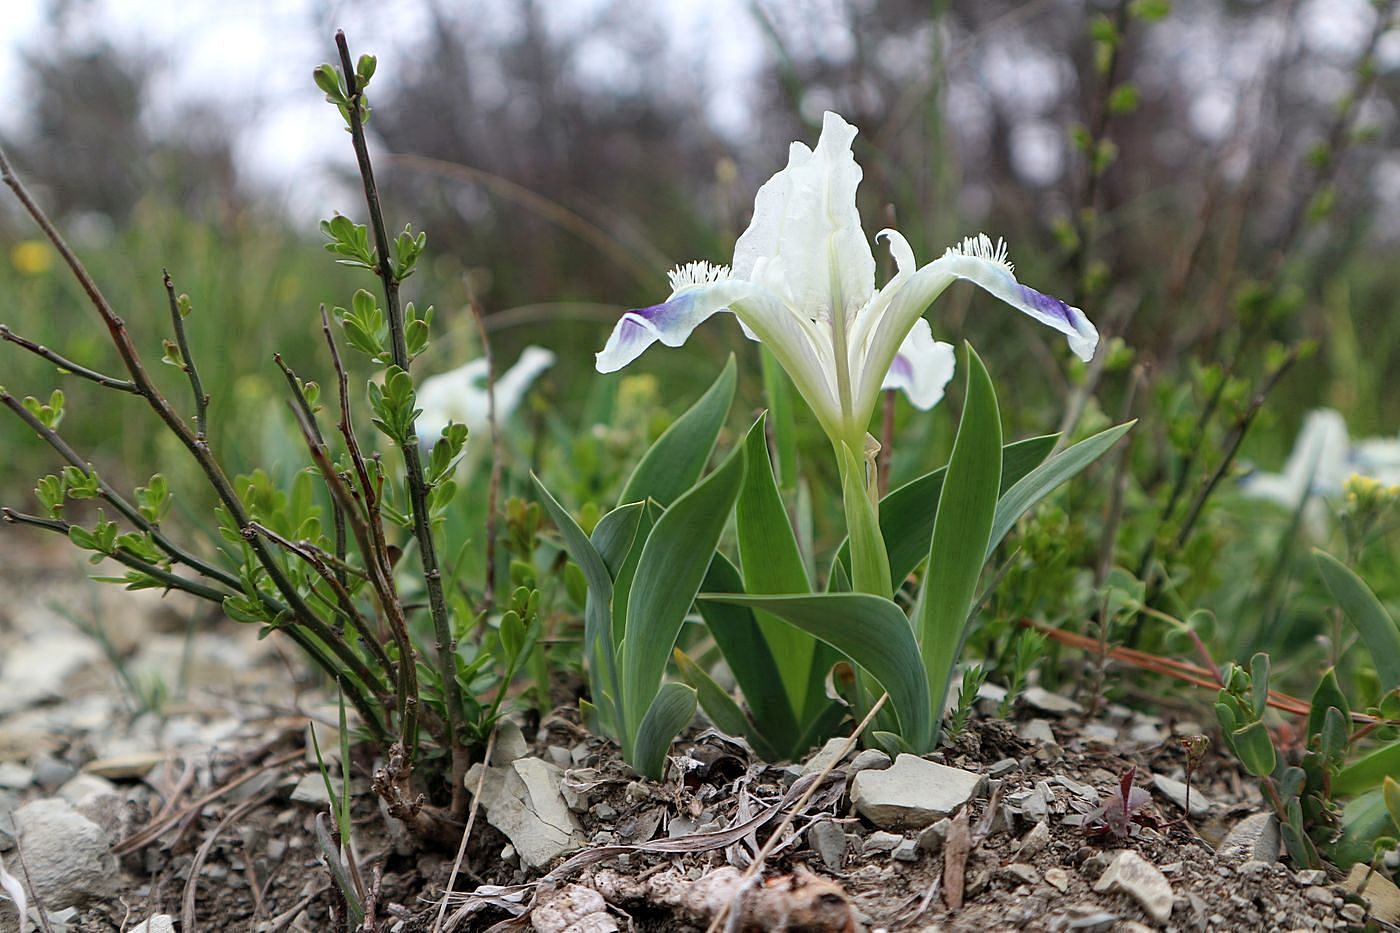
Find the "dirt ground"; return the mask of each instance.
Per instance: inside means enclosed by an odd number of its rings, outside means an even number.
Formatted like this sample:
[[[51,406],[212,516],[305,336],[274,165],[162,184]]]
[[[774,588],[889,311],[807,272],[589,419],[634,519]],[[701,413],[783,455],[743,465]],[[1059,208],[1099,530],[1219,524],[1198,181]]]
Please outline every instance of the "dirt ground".
[[[1093,716],[1054,697],[1019,708],[1008,722],[980,712],[970,729],[932,760],[978,777],[976,791],[957,812],[917,827],[879,828],[851,806],[852,775],[890,767],[872,751],[835,763],[829,775],[755,761],[742,744],[703,730],[677,746],[667,782],[639,781],[605,742],[586,734],[566,708],[520,736],[514,753],[540,759],[569,811],[567,833],[587,854],[535,866],[482,808],[477,815],[442,928],[563,931],[846,930],[1050,931],[1388,929],[1337,877],[1299,872],[1264,849],[1219,851],[1227,832],[1260,808],[1257,789],[1220,756],[1209,752],[1194,776],[1191,820],[1162,788],[1183,777],[1186,755],[1179,736],[1207,732],[1183,710],[1143,714],[1112,706]],[[91,584],[67,548],[0,528],[0,857],[14,876],[28,868],[54,930],[127,931],[148,920],[155,929],[330,931],[337,898],[315,837],[325,791],[307,739],[307,717],[319,719],[323,751],[333,750],[336,709],[286,646],[186,601]],[[432,930],[455,853],[421,849],[386,817],[367,789],[376,761],[365,751],[351,755],[355,834],[365,884],[375,890],[374,930]],[[26,827],[44,800],[92,838],[54,855]],[[1151,797],[1117,833],[1095,828],[1094,803],[1110,801],[1128,774]],[[0,903],[0,933],[13,929],[13,910]],[[771,841],[761,872],[750,872],[761,849]]]

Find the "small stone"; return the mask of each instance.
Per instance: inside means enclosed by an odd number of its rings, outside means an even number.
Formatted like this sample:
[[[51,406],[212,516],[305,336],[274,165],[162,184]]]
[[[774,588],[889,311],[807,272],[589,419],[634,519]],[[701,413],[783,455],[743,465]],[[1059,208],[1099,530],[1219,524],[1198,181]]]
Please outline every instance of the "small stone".
[[[600,802],[591,808],[591,812],[595,818],[602,822],[610,822],[616,820],[618,816],[618,811],[612,806],[605,802]]]
[[[892,852],[892,856],[895,860],[907,862],[914,862],[918,860],[920,850],[915,840],[906,838],[897,845]]]
[[[571,747],[570,752],[570,756],[573,766],[580,767],[587,761],[591,753],[587,743],[585,742],[580,742]]]
[[[801,768],[799,775],[819,773],[829,765],[836,766],[842,758],[842,751],[849,740],[845,737],[837,737],[829,740],[814,754],[807,760]]]
[[[900,844],[904,838],[901,834],[885,831],[875,831],[865,838],[864,845],[865,852],[869,853],[890,852]]]
[[[1018,761],[1013,758],[1004,758],[989,766],[987,770],[987,775],[991,778],[999,778],[1015,770],[1019,767]]]
[[[525,868],[541,868],[559,856],[580,847],[584,843],[576,820],[561,794],[562,770],[540,758],[522,757],[503,767],[487,766],[483,779],[482,764],[474,765],[466,777],[466,786],[475,792],[478,780],[482,780],[481,801],[487,821],[507,836]]]
[[[571,767],[573,763],[568,749],[552,745],[546,748],[546,752],[551,762],[561,769],[567,769]]]
[[[1173,890],[1166,878],[1155,866],[1133,851],[1124,849],[1119,851],[1103,874],[1094,885],[1094,890],[1098,892],[1120,891],[1132,897],[1157,924],[1165,923],[1171,916],[1173,904]]]
[[[304,803],[319,807],[330,805],[331,799],[327,793],[326,782],[321,773],[317,771],[304,775],[298,782],[291,795],[291,800],[295,802]],[[338,800],[343,792],[343,785],[339,777],[333,777],[329,779],[331,788]]]
[[[887,829],[919,829],[955,812],[979,793],[986,779],[981,775],[931,762],[910,754],[900,754],[891,767],[883,770],[866,770],[855,775],[851,785],[851,799],[857,811],[876,826]]]
[[[1304,890],[1304,897],[1311,902],[1326,906],[1332,905],[1335,897],[1330,888],[1322,887],[1310,887]]]
[[[117,875],[117,865],[109,852],[110,840],[100,827],[76,811],[67,801],[55,797],[31,801],[15,812],[18,841],[25,858],[32,892],[48,911],[54,911],[110,897]]]
[[[35,761],[33,771],[33,782],[45,791],[50,793],[61,786],[77,773],[77,769],[66,762],[48,755],[42,755]]]
[[[1018,730],[1018,736],[1025,741],[1040,743],[1045,745],[1058,747],[1055,737],[1048,721],[1041,718],[1033,718],[1021,724]]]
[[[503,719],[498,722],[496,740],[490,762],[494,767],[505,767],[516,760],[526,757],[529,753],[529,747],[518,724],[510,719]]]
[[[848,773],[853,774],[867,770],[883,770],[891,767],[892,761],[888,754],[878,749],[865,749],[855,756],[848,767]]]
[[[118,793],[116,786],[106,779],[88,774],[78,773],[73,775],[59,787],[57,795],[75,806],[92,797]]]
[[[1074,780],[1064,775],[1057,775],[1054,780],[1056,784],[1065,788],[1078,797],[1084,800],[1095,802],[1099,799],[1098,794],[1092,786]],[[1116,785],[1117,781],[1115,776],[1109,775],[1107,780]]]
[[[1354,904],[1345,904],[1339,911],[1343,918],[1355,924],[1359,924],[1364,921],[1366,914],[1365,909],[1360,905]]]
[[[1115,744],[1119,738],[1119,730],[1113,726],[1101,723],[1088,723],[1083,728],[1081,734],[1086,741],[1098,744]]]
[[[1140,722],[1133,725],[1129,732],[1129,740],[1136,743],[1147,745],[1154,745],[1159,744],[1165,740],[1165,736],[1157,725],[1147,722]]]
[[[943,818],[922,829],[917,835],[916,844],[921,850],[930,853],[936,853],[940,851],[951,823],[949,819]]]
[[[1070,881],[1070,874],[1062,868],[1058,867],[1053,867],[1048,869],[1044,873],[1044,878],[1045,882],[1063,893],[1067,891]]]
[[[1011,863],[1001,868],[998,873],[1014,883],[1020,883],[1030,885],[1036,885],[1041,879],[1041,875],[1033,866],[1022,863]]]
[[[156,914],[129,930],[129,933],[175,933],[174,918],[166,914]]]
[[[1084,711],[1081,704],[1069,698],[1036,686],[1027,688],[1021,695],[1022,701],[1030,707],[1039,711],[1056,715],[1080,714]]]
[[[1281,840],[1277,818],[1271,813],[1255,813],[1243,819],[1232,828],[1218,848],[1217,854],[1223,861],[1239,863],[1250,860],[1278,862]]]
[[[1383,922],[1400,925],[1400,888],[1378,872],[1371,872],[1366,864],[1355,864],[1343,882],[1343,886],[1352,892],[1358,892],[1364,883],[1365,889],[1361,896],[1369,903],[1372,917]]]
[[[1016,853],[1020,858],[1025,859],[1031,858],[1045,849],[1050,840],[1050,829],[1047,821],[1041,821],[1036,823],[1021,841]]]
[[[1169,800],[1180,810],[1185,810],[1187,799],[1187,784],[1162,775],[1154,774],[1152,779],[1154,788],[1159,794]],[[1193,786],[1190,793],[1190,816],[1199,818],[1208,814],[1210,809],[1210,802]]]
[[[1068,924],[1068,929],[1080,931],[1087,933],[1101,933],[1110,929],[1120,919],[1117,915],[1102,911],[1098,911],[1073,920]]]
[[[1327,874],[1325,870],[1319,869],[1308,869],[1298,871],[1294,876],[1297,883],[1301,886],[1307,887],[1326,884],[1327,880]]]
[[[34,779],[34,773],[31,769],[13,761],[0,762],[0,788],[19,790],[29,787]]]
[[[1274,863],[1270,863],[1257,860],[1248,860],[1238,867],[1238,872],[1241,876],[1248,877],[1264,874],[1272,870]]]
[[[807,842],[809,847],[818,854],[825,866],[832,871],[839,871],[842,867],[846,850],[846,833],[840,825],[828,820],[823,820],[810,827],[807,832]]]

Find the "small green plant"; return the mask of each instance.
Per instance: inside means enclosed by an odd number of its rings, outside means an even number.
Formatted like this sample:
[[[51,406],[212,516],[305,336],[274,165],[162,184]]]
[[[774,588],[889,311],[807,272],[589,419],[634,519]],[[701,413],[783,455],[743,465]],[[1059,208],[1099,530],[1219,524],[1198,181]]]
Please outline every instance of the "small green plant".
[[[400,297],[426,246],[426,236],[407,227],[395,237],[384,219],[364,131],[370,112],[366,91],[377,65],[371,55],[352,61],[344,35],[336,35],[340,66],[322,65],[315,81],[343,116],[359,164],[368,223],[337,215],[321,226],[336,261],[373,277],[378,293],[358,288],[345,307],[321,308],[320,325],[336,379],[333,393],[302,377],[278,354],[275,358],[290,392],[289,406],[311,462],[281,485],[264,469],[230,477],[214,448],[208,424],[225,400],[207,394],[186,328],[200,325],[197,303],[163,279],[171,330],[161,357],[188,382],[189,402],[172,401],[146,367],[135,335],[0,153],[0,175],[54,247],[90,301],[126,370],[120,377],[88,368],[4,328],[3,338],[47,360],[68,376],[140,398],[197,465],[217,501],[209,526],[218,529],[218,553],[210,555],[180,543],[169,521],[175,492],[160,473],[128,495],[86,461],[59,433],[68,399],[56,389],[46,402],[16,398],[0,386],[0,402],[60,457],[64,467],[37,482],[38,514],[5,507],[4,520],[63,534],[95,562],[116,561],[125,573],[98,578],[132,588],[178,589],[219,605],[229,617],[293,639],[340,688],[365,733],[385,748],[387,761],[371,785],[393,815],[428,836],[454,840],[468,804],[462,778],[473,754],[504,710],[505,684],[529,663],[539,636],[539,594],[532,585],[512,588],[493,625],[494,599],[473,606],[463,580],[451,579],[439,553],[458,554],[465,545],[444,540],[445,513],[457,492],[456,469],[467,441],[467,428],[449,423],[436,438],[419,439],[413,362],[428,346],[433,312]],[[396,457],[385,457],[363,433],[351,372],[339,349],[343,339],[373,372],[362,385],[371,423]],[[349,845],[344,807],[338,813],[340,845]],[[73,502],[101,503],[96,509],[76,509]],[[426,781],[414,773],[425,762]]]

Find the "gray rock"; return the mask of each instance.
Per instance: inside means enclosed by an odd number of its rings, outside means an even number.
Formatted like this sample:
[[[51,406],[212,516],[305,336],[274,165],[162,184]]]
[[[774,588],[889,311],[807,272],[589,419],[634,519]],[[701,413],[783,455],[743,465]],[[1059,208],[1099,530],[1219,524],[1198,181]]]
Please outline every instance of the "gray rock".
[[[1018,857],[1024,859],[1031,858],[1045,849],[1050,840],[1050,830],[1047,820],[1036,823],[1021,841],[1016,851]]]
[[[1152,779],[1154,788],[1162,796],[1169,800],[1180,810],[1185,810],[1187,799],[1187,787],[1185,783],[1162,775],[1154,774]],[[1190,794],[1190,816],[1199,818],[1208,814],[1210,809],[1210,803],[1200,792],[1196,787],[1192,787]]]
[[[881,770],[889,768],[893,762],[888,754],[878,749],[865,749],[855,756],[848,767],[848,772],[852,774],[867,770]]]
[[[502,719],[497,728],[497,736],[490,763],[497,767],[503,767],[529,754],[529,748],[519,725],[510,719]]]
[[[83,773],[79,773],[72,776],[58,788],[58,796],[76,806],[90,797],[117,793],[116,786],[111,782],[103,778]]]
[[[1026,689],[1021,696],[1022,701],[1032,708],[1042,712],[1058,715],[1080,714],[1084,711],[1082,705],[1071,699],[1049,691],[1037,686],[1033,686]]]
[[[1218,857],[1224,861],[1237,864],[1252,860],[1274,863],[1279,860],[1281,837],[1277,818],[1271,813],[1256,813],[1245,818],[1235,825],[1222,841],[1217,851]]]
[[[0,788],[22,790],[30,786],[34,778],[34,771],[16,762],[10,761],[0,762]]]
[[[1120,850],[1093,887],[1096,892],[1122,892],[1132,897],[1157,924],[1168,922],[1172,912],[1174,894],[1170,883],[1157,867],[1132,850]]]
[[[810,848],[817,853],[826,867],[833,871],[838,871],[842,867],[846,850],[846,834],[843,828],[837,824],[828,820],[823,820],[810,827],[807,832],[807,841]]]
[[[486,768],[480,801],[488,821],[508,837],[525,868],[541,868],[561,855],[583,846],[584,842],[579,826],[561,794],[562,771],[554,765],[541,759],[528,757],[515,760],[508,766]],[[476,764],[466,775],[466,787],[473,792],[482,776],[483,764]]]
[[[901,841],[894,849],[891,854],[895,860],[909,862],[914,862],[918,860],[920,850],[915,840],[906,838]]]
[[[919,832],[916,838],[916,844],[922,850],[929,853],[936,853],[940,851],[951,823],[949,819],[943,818],[926,827]]]
[[[32,638],[8,647],[0,664],[0,682],[6,686],[0,694],[0,717],[64,695],[66,685],[83,667],[101,659],[101,649],[94,640],[83,635],[58,630],[52,633]]]
[[[882,770],[866,770],[855,775],[851,785],[851,799],[857,811],[876,826],[887,829],[919,829],[955,812],[980,792],[985,782],[984,776],[934,763],[910,754],[900,754],[890,768]]]
[[[1321,869],[1313,869],[1311,870],[1301,870],[1296,873],[1295,879],[1300,886],[1306,887],[1327,884],[1327,873]]]
[[[1041,874],[1032,865],[1021,863],[1012,863],[1000,868],[998,873],[1013,883],[1032,885],[1038,884],[1041,879]]]
[[[844,737],[837,737],[829,740],[814,754],[803,765],[798,776],[808,774],[819,773],[829,765],[837,765],[842,758],[841,751],[846,746],[848,739]]]
[[[176,933],[173,918],[166,914],[158,914],[132,928],[128,933]]]
[[[1044,878],[1045,882],[1063,893],[1067,891],[1070,883],[1070,875],[1065,869],[1058,867],[1047,868],[1044,874]]]
[[[987,770],[987,775],[991,778],[999,778],[1015,770],[1019,767],[1019,763],[1016,759],[1008,757],[1000,760],[989,766]]]
[[[1147,745],[1155,745],[1165,741],[1165,737],[1160,727],[1150,722],[1137,722],[1131,728],[1129,734],[1130,741]]]
[[[1055,737],[1048,721],[1041,718],[1034,718],[1021,724],[1018,730],[1018,736],[1025,741],[1040,743],[1045,745],[1058,747]]]
[[[14,822],[13,811],[18,807],[19,801],[17,795],[0,789],[0,853],[6,852],[13,848],[17,833],[17,829]]]
[[[65,783],[77,773],[77,769],[65,762],[48,755],[42,755],[34,762],[33,781],[46,792],[50,793]]]
[[[32,885],[31,891],[47,910],[53,911],[109,898],[113,895],[117,872],[116,862],[109,852],[110,840],[100,827],[79,813],[64,799],[46,798],[28,803],[15,812],[15,821]]]
[[[291,795],[291,800],[320,807],[329,805],[332,799],[327,795],[326,781],[318,770],[304,775],[298,782]],[[330,785],[332,790],[338,798],[343,794],[343,786],[341,780],[337,777],[330,777]]]
[[[875,831],[865,838],[863,849],[867,853],[892,852],[905,838],[898,833],[883,831]]]

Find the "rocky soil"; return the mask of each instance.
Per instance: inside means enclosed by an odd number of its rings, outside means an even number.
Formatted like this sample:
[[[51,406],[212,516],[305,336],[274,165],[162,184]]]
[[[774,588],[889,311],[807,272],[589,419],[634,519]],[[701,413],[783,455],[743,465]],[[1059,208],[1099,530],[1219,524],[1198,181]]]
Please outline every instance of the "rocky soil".
[[[757,762],[742,744],[707,730],[678,745],[667,782],[643,782],[563,710],[525,734],[513,723],[498,732],[493,757],[467,775],[480,806],[441,928],[597,933],[613,930],[1299,930],[1400,929],[1400,891],[1373,877],[1362,896],[1359,875],[1298,871],[1281,860],[1276,825],[1259,811],[1258,790],[1214,753],[1193,774],[1188,816],[1182,738],[1206,732],[1198,722],[1111,707],[1091,716],[1071,699],[1033,689],[1008,722],[995,718],[996,696],[981,699],[972,727],[936,756],[895,758],[836,739],[799,766]],[[306,736],[313,721],[324,753],[335,756],[337,711],[284,646],[186,601],[92,585],[68,551],[15,534],[0,537],[0,859],[30,900],[25,928],[60,931],[329,930],[336,897],[314,833],[328,796]],[[365,778],[378,763],[357,751],[349,768],[362,875],[376,892],[375,930],[433,930],[455,853],[421,850],[373,802]],[[0,933],[19,929],[12,905],[0,899]]]

